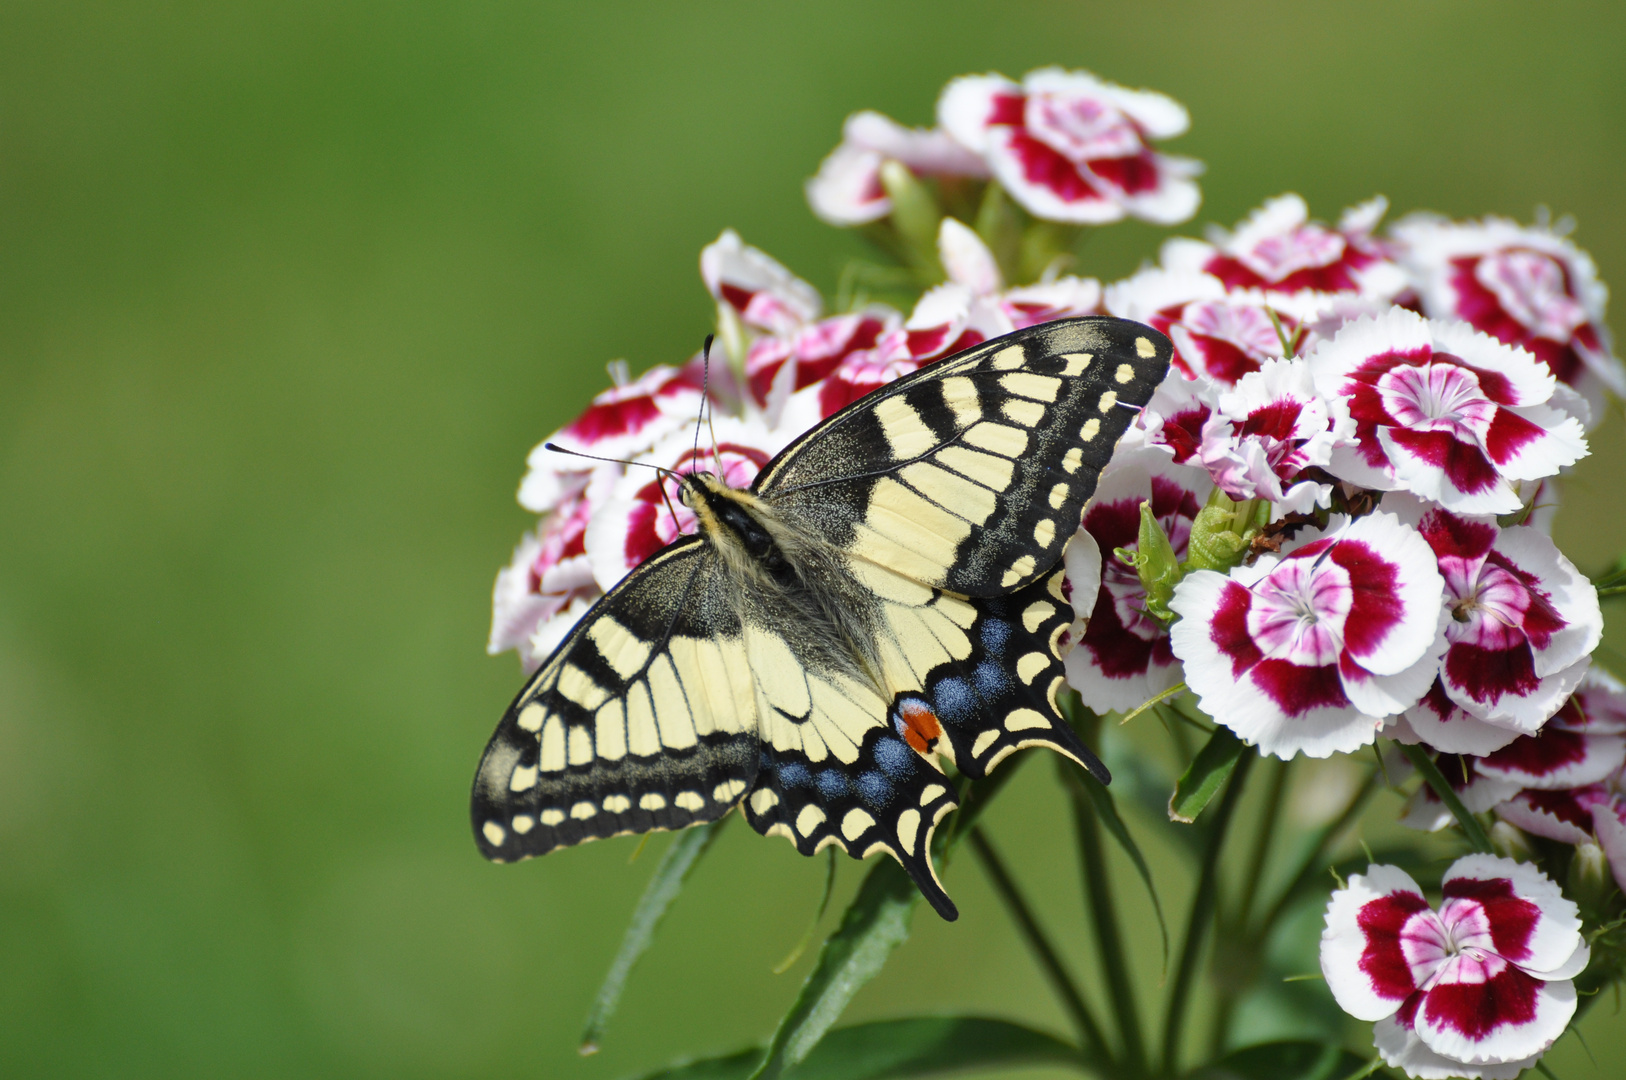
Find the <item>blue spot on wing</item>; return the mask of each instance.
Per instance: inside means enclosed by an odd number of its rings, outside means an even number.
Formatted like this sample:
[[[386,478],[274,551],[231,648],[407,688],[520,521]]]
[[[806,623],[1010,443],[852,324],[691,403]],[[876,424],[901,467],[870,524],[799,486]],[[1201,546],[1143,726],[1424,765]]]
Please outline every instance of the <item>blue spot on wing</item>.
[[[959,677],[949,677],[940,681],[934,688],[934,711],[941,720],[956,725],[962,725],[970,722],[976,717],[977,705],[974,692],[964,679]]]
[[[838,799],[848,794],[849,788],[848,780],[844,774],[834,769],[828,769],[819,773],[816,780],[818,791],[822,797],[832,800]]]
[[[869,771],[859,775],[856,782],[860,797],[871,806],[877,808],[883,807],[891,801],[894,795],[893,784],[879,772]]]
[[[881,738],[875,745],[873,753],[877,763],[884,772],[894,779],[909,775],[914,770],[918,757],[903,741],[892,738]]]
[[[976,688],[985,698],[993,699],[1009,692],[1014,685],[1009,673],[995,663],[985,661],[977,665],[973,675]]]
[[[778,770],[778,777],[782,787],[788,789],[808,786],[812,781],[812,776],[806,766],[798,762],[788,762],[781,765]]]
[[[980,628],[983,646],[994,659],[999,659],[1012,633],[1011,623],[996,619],[989,618],[984,620]]]

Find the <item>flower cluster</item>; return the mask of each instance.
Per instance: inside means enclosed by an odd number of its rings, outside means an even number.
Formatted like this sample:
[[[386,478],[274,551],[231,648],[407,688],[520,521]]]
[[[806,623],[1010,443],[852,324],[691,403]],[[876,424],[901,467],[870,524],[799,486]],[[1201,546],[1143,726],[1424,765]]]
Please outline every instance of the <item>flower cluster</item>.
[[[1162,94],[1124,89],[1085,73],[1044,68],[1017,81],[993,74],[957,78],[941,91],[933,129],[911,129],[873,111],[854,114],[805,191],[815,213],[832,224],[857,227],[906,265],[920,295],[892,307],[861,296],[830,313],[814,287],[728,230],[700,254],[701,278],[716,307],[719,350],[631,378],[612,366],[612,387],[532,455],[518,499],[540,519],[496,580],[490,651],[517,649],[527,668],[539,665],[593,602],[640,562],[697,525],[672,475],[702,468],[743,487],[785,446],[825,417],[920,366],[1011,331],[1068,316],[1104,313],[1148,323],[1175,344],[1170,375],[1119,445],[1064,557],[1075,623],[1064,636],[1068,682],[1090,710],[1121,713],[1186,687],[1205,715],[1266,755],[1325,757],[1391,740],[1423,749],[1469,814],[1495,813],[1502,829],[1577,847],[1570,879],[1597,901],[1606,871],[1626,891],[1626,689],[1591,664],[1604,624],[1595,589],[1548,536],[1562,474],[1588,452],[1587,435],[1626,380],[1603,320],[1606,292],[1590,259],[1558,226],[1413,215],[1384,228],[1387,201],[1375,197],[1324,225],[1294,193],[1271,198],[1235,227],[1165,242],[1156,262],[1113,284],[1064,273],[1074,256],[1054,245],[1086,226],[1132,217],[1169,225],[1196,213],[1198,164],[1154,148],[1187,129],[1186,110]],[[1576,1011],[1573,979],[1588,962],[1575,905],[1536,867],[1484,854],[1460,859],[1445,876],[1438,911],[1405,872],[1377,865],[1332,896],[1321,954],[1329,987],[1348,1012],[1374,1022],[1383,1059],[1415,1077],[1511,1077],[1542,1054]],[[1425,784],[1413,793],[1404,820],[1424,830],[1448,827],[1454,812]]]

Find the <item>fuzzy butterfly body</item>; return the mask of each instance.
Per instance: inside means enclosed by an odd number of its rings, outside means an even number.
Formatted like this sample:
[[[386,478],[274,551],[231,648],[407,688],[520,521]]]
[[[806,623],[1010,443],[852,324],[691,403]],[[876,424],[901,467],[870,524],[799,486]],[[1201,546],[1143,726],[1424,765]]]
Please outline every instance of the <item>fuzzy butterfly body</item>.
[[[956,917],[929,861],[931,831],[958,802],[938,758],[977,778],[1019,747],[1049,745],[1107,781],[1106,770],[1058,715],[1064,635],[1072,620],[1058,562],[1113,447],[1168,370],[1168,339],[1137,322],[1092,316],[1020,330],[919,369],[829,417],[771,460],[748,489],[736,489],[703,472],[681,477],[683,500],[696,512],[699,528],[646,560],[595,605],[518,695],[488,744],[474,783],[471,812],[477,844],[489,859],[509,862],[596,838],[714,821],[737,804],[756,831],[786,836],[805,855],[834,844],[859,859],[879,850],[895,856],[942,917]]]

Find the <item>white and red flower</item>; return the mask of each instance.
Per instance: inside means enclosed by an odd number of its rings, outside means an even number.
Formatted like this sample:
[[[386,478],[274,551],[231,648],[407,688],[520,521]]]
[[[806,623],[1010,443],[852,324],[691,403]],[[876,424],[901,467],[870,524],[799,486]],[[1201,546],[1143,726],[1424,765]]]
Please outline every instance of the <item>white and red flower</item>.
[[[1626,371],[1613,351],[1604,319],[1607,292],[1590,257],[1559,230],[1541,224],[1526,227],[1500,217],[1457,223],[1434,215],[1417,214],[1398,222],[1392,231],[1415,278],[1425,314],[1435,318],[1461,319],[1504,343],[1532,352],[1560,381],[1579,390],[1591,402],[1593,415],[1601,417],[1602,389],[1626,395]]]
[[[1217,410],[1202,430],[1201,460],[1219,487],[1234,500],[1265,499],[1274,504],[1276,514],[1305,512],[1330,505],[1332,485],[1303,475],[1307,469],[1326,467],[1334,447],[1354,437],[1354,422],[1343,399],[1326,399],[1317,393],[1307,363],[1296,360],[1266,360],[1260,370],[1243,376],[1231,390],[1218,394]]]
[[[1503,760],[1493,765],[1524,788],[1495,808],[1498,816],[1528,832],[1563,842],[1581,844],[1596,839],[1606,854],[1617,883],[1626,891],[1626,763],[1626,688],[1609,674],[1593,667],[1574,696],[1537,738],[1521,739],[1497,755]]]
[[[759,249],[745,244],[734,230],[728,228],[714,242],[703,249],[700,260],[701,276],[708,290],[720,305],[726,305],[747,326],[775,334],[791,334],[817,319],[823,307],[818,291]]]
[[[1107,287],[1104,298],[1106,311],[1114,315],[1141,321],[1168,335],[1175,346],[1171,366],[1189,378],[1204,377],[1229,388],[1245,375],[1258,371],[1266,360],[1284,357],[1287,346],[1323,305],[1318,296],[1282,296],[1269,298],[1257,289],[1229,294],[1217,277],[1196,271],[1174,271],[1155,267],[1141,270],[1131,277]]]
[[[1020,84],[996,74],[960,77],[947,84],[937,104],[939,125],[960,143],[982,157],[995,177],[1018,203],[1038,218],[1085,224],[1103,224],[1131,216],[1163,225],[1187,220],[1197,209],[1201,194],[1193,179],[1201,170],[1198,161],[1155,153],[1150,143],[1182,134],[1190,124],[1184,107],[1156,92],[1130,90],[1104,81],[1086,72],[1048,68],[1030,72]]]
[[[1395,307],[1380,317],[1358,319],[1318,345],[1309,357],[1318,390],[1329,399],[1346,398],[1357,425],[1355,444],[1335,449],[1328,471],[1367,488],[1411,491],[1459,513],[1508,513],[1521,508],[1518,483],[1552,476],[1588,452],[1580,422],[1550,405],[1556,381],[1531,354],[1500,343],[1462,323],[1442,323]]]
[[[698,441],[689,432],[678,432],[635,461],[639,465],[654,465],[665,471],[632,467],[620,477],[586,528],[585,547],[595,581],[606,593],[630,571],[663,547],[698,529],[697,515],[681,499],[681,485],[674,473],[710,472],[734,487],[747,487],[770,458],[795,435],[773,431],[760,418],[740,419],[724,416],[716,418]]]
[[[1308,209],[1300,195],[1288,193],[1266,201],[1232,232],[1211,226],[1207,242],[1186,238],[1170,239],[1162,248],[1161,263],[1172,272],[1202,272],[1219,279],[1228,291],[1260,290],[1270,293],[1352,293],[1388,305],[1408,288],[1407,276],[1385,245],[1372,236],[1388,205],[1381,196],[1346,211],[1336,230],[1309,220]]]
[[[1068,679],[1088,707],[1100,711],[1127,710],[1180,682],[1180,665],[1171,650],[1167,627],[1146,611],[1146,595],[1135,569],[1124,564],[1115,554],[1116,549],[1139,550],[1140,505],[1147,501],[1178,557],[1184,558],[1192,524],[1213,486],[1203,470],[1173,463],[1163,451],[1147,448],[1119,454],[1102,475],[1078,533],[1068,548],[1068,575],[1075,612],[1086,622],[1065,660]],[[1087,576],[1078,569],[1081,559],[1100,567],[1095,588],[1081,587]]]
[[[1255,565],[1237,567],[1227,576],[1206,569],[1187,575],[1177,587],[1170,608],[1181,616],[1171,631],[1173,653],[1185,664],[1185,681],[1200,697],[1203,710],[1260,750],[1286,759],[1300,753],[1317,758],[1371,744],[1384,719],[1412,707],[1432,683],[1444,647],[1441,602],[1443,586],[1432,551],[1420,535],[1391,514],[1376,513],[1353,520],[1335,514],[1325,530],[1307,531],[1283,547],[1281,556],[1263,555]]]
[[[601,464],[585,476],[584,481],[543,517],[535,533],[525,533],[516,549],[510,565],[499,571],[493,592],[493,622],[487,650],[492,655],[515,648],[527,670],[537,667],[552,649],[551,637],[537,638],[540,630],[577,601],[590,602],[600,594],[586,554],[585,537],[589,521],[604,504],[618,474],[617,466]]]
[[[1583,678],[1602,633],[1603,620],[1595,589],[1544,534],[1532,528],[1500,528],[1494,517],[1459,515],[1399,492],[1386,496],[1382,506],[1418,529],[1436,554],[1445,584],[1448,648],[1436,685],[1406,717],[1413,731],[1436,749],[1484,755],[1539,729],[1564,705]]]
[[[1179,464],[1200,464],[1205,429],[1217,405],[1219,388],[1207,378],[1190,378],[1172,368],[1161,385],[1120,442],[1120,447],[1127,449],[1140,446],[1162,447]]]
[[[980,156],[960,144],[943,131],[908,128],[879,113],[867,110],[849,115],[843,126],[843,141],[822,162],[817,174],[806,182],[806,196],[815,214],[830,225],[855,226],[880,219],[891,213],[891,201],[881,181],[881,168],[887,160],[897,161],[918,176],[985,178],[989,169]]]
[[[1576,907],[1547,876],[1533,866],[1490,855],[1474,854],[1458,859],[1443,876],[1441,904],[1436,912],[1412,877],[1394,866],[1374,865],[1331,895],[1320,945],[1321,969],[1337,1003],[1360,1020],[1376,1021],[1375,1043],[1387,1063],[1419,1078],[1476,1077],[1513,1079],[1549,1048],[1574,1016],[1577,997],[1573,981],[1590,959]]]

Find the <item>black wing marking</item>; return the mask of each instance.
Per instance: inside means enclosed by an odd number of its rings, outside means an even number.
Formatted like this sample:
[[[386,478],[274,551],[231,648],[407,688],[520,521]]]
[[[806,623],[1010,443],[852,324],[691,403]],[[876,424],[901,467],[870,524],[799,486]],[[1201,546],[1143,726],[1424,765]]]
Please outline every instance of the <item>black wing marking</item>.
[[[930,761],[920,755],[889,725],[869,728],[852,763],[814,762],[798,749],[778,749],[764,741],[755,787],[742,805],[746,819],[760,834],[785,836],[805,856],[834,844],[858,860],[879,851],[895,857],[936,911],[946,920],[957,919],[957,910],[939,882],[929,856],[932,833],[942,817],[958,805],[948,779]]]
[[[996,596],[1030,584],[1057,562],[1119,438],[1165,375],[1172,346],[1166,337],[1139,323],[1104,316],[1056,321],[1019,331],[922,368],[839,411],[780,453],[759,475],[752,488],[793,528],[826,538],[853,557],[877,563],[925,584],[969,596]]]
[[[742,629],[711,545],[699,536],[673,544],[637,568],[591,610],[511,704],[486,749],[475,777],[470,814],[477,844],[488,859],[505,862],[543,854],[555,848],[623,833],[679,828],[720,818],[754,782],[759,758],[754,694],[745,660]]]

